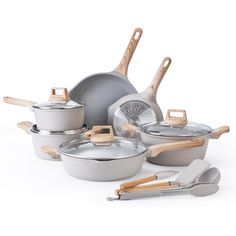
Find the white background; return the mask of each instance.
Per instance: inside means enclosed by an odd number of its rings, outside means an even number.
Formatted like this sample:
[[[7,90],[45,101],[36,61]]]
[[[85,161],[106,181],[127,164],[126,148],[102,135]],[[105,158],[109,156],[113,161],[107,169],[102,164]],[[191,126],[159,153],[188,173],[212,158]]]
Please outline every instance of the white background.
[[[33,120],[33,114],[26,108],[11,106],[0,102],[1,119],[0,128],[1,141],[0,188],[0,235],[35,235],[143,235],[235,235],[235,200],[236,195],[235,180],[236,174],[235,163],[235,84],[236,72],[235,65],[236,43],[235,24],[236,20],[235,1],[198,1],[140,1],[111,1],[106,0],[94,1],[54,1],[50,0],[32,1],[21,1],[1,0],[0,5],[0,97],[5,95],[40,101],[47,99],[51,86],[61,86],[71,88],[81,79],[89,74],[113,70],[118,64],[135,27],[143,27],[143,35],[131,62],[128,77],[140,92],[151,80],[164,56],[170,56],[173,62],[162,83],[158,92],[157,99],[164,113],[169,108],[183,108],[187,110],[189,120],[205,123],[214,128],[225,124],[231,126],[231,133],[223,136],[218,140],[211,140],[206,159],[221,170],[222,176],[219,192],[215,195],[203,198],[188,196],[149,199],[123,202],[107,202],[105,197],[113,195],[113,191],[121,182],[98,183],[79,180],[71,177],[64,172],[62,163],[43,161],[35,157],[30,136],[16,128],[16,123],[23,120]],[[162,168],[145,164],[142,172],[132,179],[151,174]]]

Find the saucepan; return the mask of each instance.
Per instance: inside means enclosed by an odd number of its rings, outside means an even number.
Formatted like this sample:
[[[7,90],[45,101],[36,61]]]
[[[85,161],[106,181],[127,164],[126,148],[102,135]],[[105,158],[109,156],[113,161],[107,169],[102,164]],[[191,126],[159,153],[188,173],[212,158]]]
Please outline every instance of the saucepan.
[[[41,151],[41,147],[45,145],[49,145],[57,150],[58,150],[59,146],[63,143],[70,140],[77,139],[81,138],[83,136],[83,132],[87,130],[86,129],[85,125],[83,128],[77,130],[57,131],[51,131],[39,130],[36,125],[28,121],[24,121],[19,123],[18,122],[17,126],[25,131],[26,133],[31,134],[35,153],[39,158],[47,160],[60,160],[60,156],[58,155],[53,156],[48,155]]]
[[[158,156],[161,152],[165,152],[167,150],[173,150],[172,155],[175,156],[175,150],[179,150],[184,148],[203,145],[204,141],[203,139],[197,139],[165,144],[159,144],[147,147],[144,144],[133,139],[129,139],[122,137],[114,136],[112,126],[94,126],[92,130],[85,133],[85,136],[90,138],[82,140],[80,139],[70,141],[60,145],[58,154],[55,149],[48,146],[44,146],[40,149],[51,156],[55,156],[59,154],[62,160],[65,169],[71,176],[82,179],[96,181],[111,181],[123,179],[133,176],[140,171],[144,161],[147,156],[150,158]]]
[[[146,145],[149,146],[156,144],[163,144],[180,141],[187,140],[193,140],[197,138],[204,139],[204,145],[183,150],[175,151],[174,154],[171,150],[169,151],[163,152],[155,158],[147,157],[148,161],[154,164],[172,166],[182,166],[189,165],[193,160],[198,159],[204,159],[207,149],[209,139],[217,139],[223,134],[229,132],[230,128],[227,126],[222,126],[218,128],[213,129],[206,125],[194,122],[188,122],[187,115],[185,110],[173,109],[168,109],[165,121],[147,124],[143,125],[138,128],[129,124],[123,126],[122,128],[124,132],[123,135],[130,135],[130,137],[136,136],[136,138]],[[182,115],[180,117],[172,116],[177,113]]]
[[[67,89],[63,88],[53,87],[51,90],[51,94],[49,100],[41,103],[37,103],[32,101],[15,98],[9,97],[4,97],[4,102],[8,103],[21,106],[25,106],[29,108],[34,112],[37,126],[37,129],[41,130],[50,131],[57,131],[74,130],[83,128],[84,123],[85,109],[85,105],[77,103],[71,100],[70,99]],[[59,92],[62,91],[62,94]]]

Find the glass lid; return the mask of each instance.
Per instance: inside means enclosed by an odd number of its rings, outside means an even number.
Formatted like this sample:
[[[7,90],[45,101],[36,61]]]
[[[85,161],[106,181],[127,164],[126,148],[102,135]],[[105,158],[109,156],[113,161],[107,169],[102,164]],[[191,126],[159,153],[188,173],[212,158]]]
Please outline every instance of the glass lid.
[[[47,110],[54,109],[73,109],[80,108],[85,106],[84,104],[80,104],[71,100],[70,99],[69,94],[66,88],[52,88],[50,97],[48,101],[40,103],[33,105],[33,108],[44,109],[49,109]],[[61,94],[57,94],[58,91],[62,91],[62,93]]]
[[[168,110],[167,115],[165,121],[164,121],[157,123],[146,124],[140,128],[141,131],[148,134],[157,136],[170,137],[195,137],[205,135],[211,132],[212,130],[210,127],[203,124],[192,122],[187,122],[187,118],[186,113],[184,110]],[[183,117],[174,117],[169,114],[172,112],[178,112],[183,114]]]
[[[95,160],[104,160],[102,161],[121,159],[133,157],[144,153],[147,149],[144,144],[140,143],[135,141],[137,140],[132,140],[119,137],[114,137],[113,133],[100,133],[100,130],[97,134],[95,133],[91,134],[90,140],[75,140],[62,144],[59,148],[61,153],[75,158]],[[94,126],[92,131],[95,130],[96,126]],[[89,133],[90,131],[86,132]],[[105,126],[108,127],[110,126]]]

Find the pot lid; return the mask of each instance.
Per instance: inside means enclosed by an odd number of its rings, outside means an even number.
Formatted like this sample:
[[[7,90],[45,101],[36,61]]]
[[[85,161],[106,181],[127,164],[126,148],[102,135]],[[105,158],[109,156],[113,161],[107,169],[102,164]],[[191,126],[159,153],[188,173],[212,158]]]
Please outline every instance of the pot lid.
[[[98,160],[106,161],[120,159],[128,158],[136,156],[146,152],[147,148],[141,143],[134,140],[130,140],[123,138],[119,137],[115,137],[109,133],[110,134],[99,133],[90,137],[90,140],[75,140],[62,144],[59,148],[60,153],[64,154],[68,156],[81,159]],[[106,137],[106,139],[103,138]]]
[[[74,109],[83,107],[86,105],[78,103],[71,100],[70,99],[68,91],[66,88],[62,88],[54,87],[51,90],[51,94],[49,100],[44,102],[33,105],[33,108],[50,110],[51,108],[52,110],[59,109]],[[62,94],[57,94],[56,92],[61,90],[62,92]]]
[[[203,124],[192,122],[188,122],[187,119],[186,112],[183,110],[175,110],[172,109],[168,110],[167,115],[165,121],[159,122],[160,123],[155,123],[147,124],[141,127],[140,130],[145,133],[152,135],[166,137],[195,137],[205,135],[211,132],[213,130],[208,126]],[[181,117],[174,117],[169,114],[172,112],[178,112],[183,114],[183,116]]]

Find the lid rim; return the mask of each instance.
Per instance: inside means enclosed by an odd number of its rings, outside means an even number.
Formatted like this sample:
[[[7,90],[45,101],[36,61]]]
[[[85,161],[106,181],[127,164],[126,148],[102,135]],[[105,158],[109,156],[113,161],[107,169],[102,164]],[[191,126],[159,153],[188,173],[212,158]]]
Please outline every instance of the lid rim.
[[[86,131],[87,131],[87,127],[85,124],[82,128],[74,130],[59,131],[55,131],[39,130],[37,129],[37,125],[35,124],[30,128],[30,132],[36,134],[46,135],[50,136],[63,135],[67,135],[80,134]]]
[[[209,126],[204,124],[193,122],[189,122],[185,125],[181,126],[176,126],[166,125],[165,123],[159,122],[158,123],[154,122],[155,123],[146,124],[140,127],[140,132],[151,136],[163,138],[185,138],[198,137],[208,135],[212,132],[212,128]]]
[[[111,161],[115,161],[127,159],[139,156],[147,152],[148,150],[148,149],[143,143],[139,142],[138,141],[137,145],[141,145],[144,149],[143,151],[137,154],[126,156],[110,158],[106,160],[104,159],[106,158],[99,160],[101,159],[94,157],[96,158],[90,158],[88,157],[84,158],[80,156],[72,155],[74,154],[69,154],[62,150],[62,148],[74,142],[74,143],[78,143],[76,142],[79,141],[78,144],[89,143],[93,143],[89,140],[83,140],[78,139],[70,141],[69,141],[60,145],[59,148],[59,153],[65,155],[65,156],[81,160],[98,161],[105,161],[103,162]],[[124,141],[133,142],[130,140],[126,140]],[[123,138],[119,138],[119,140],[124,140]]]

